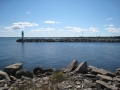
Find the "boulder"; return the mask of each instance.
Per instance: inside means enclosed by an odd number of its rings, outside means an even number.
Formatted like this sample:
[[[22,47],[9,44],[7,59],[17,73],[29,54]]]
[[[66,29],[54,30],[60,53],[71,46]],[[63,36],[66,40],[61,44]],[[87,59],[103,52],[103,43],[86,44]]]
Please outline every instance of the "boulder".
[[[87,73],[88,71],[87,67],[88,69],[87,62],[85,61],[80,64],[79,65],[73,72],[78,73]]]
[[[96,88],[100,90],[102,87],[102,89],[107,88],[107,90],[113,90],[109,88],[111,87],[107,84],[107,83],[103,81],[98,80],[96,81],[97,85],[96,83]]]
[[[7,73],[0,70],[0,80],[7,79],[5,80],[10,81],[10,79]]]
[[[114,81],[120,82],[120,78],[116,77],[114,77],[113,80]]]
[[[88,71],[90,72],[94,69],[99,69],[96,67],[92,66],[88,66]]]
[[[45,72],[44,74],[45,76],[49,76],[53,74],[53,72]]]
[[[8,90],[10,88],[7,86],[3,86],[5,87],[0,87],[0,90]]]
[[[22,75],[21,80],[30,80],[30,78],[28,77],[23,76]]]
[[[110,85],[110,89],[113,90],[119,90],[119,88],[115,85]]]
[[[54,69],[52,68],[48,68],[44,69],[44,72],[54,72]]]
[[[116,83],[115,86],[120,88],[120,83]]]
[[[99,77],[98,78],[103,80],[104,82],[104,80],[107,81],[112,81],[113,80],[110,76],[102,75],[99,74],[95,77]]]
[[[105,75],[112,77],[113,77],[117,76],[113,73],[109,71],[108,72],[107,71]]]
[[[29,71],[25,70],[20,70],[16,72],[15,77],[17,78],[21,78],[23,76],[31,78],[33,78],[33,73]]]
[[[78,65],[78,61],[77,60],[74,60],[67,66],[66,70],[65,68],[63,72],[69,72],[74,70]]]
[[[94,75],[101,74],[102,74],[102,71],[99,69],[92,69],[91,74],[96,74]]]
[[[91,78],[95,78],[96,76],[92,74],[85,74],[86,77]]]
[[[97,84],[86,79],[84,79],[83,83],[84,87],[91,88],[95,88],[96,85]]]
[[[33,74],[38,75],[40,73],[44,73],[44,71],[42,67],[36,67],[38,68],[34,68],[33,73]]]
[[[44,69],[41,67],[36,67],[38,68],[34,68],[33,73],[34,74],[36,75],[45,73],[46,74],[50,74],[51,76],[51,72],[54,72],[54,69],[52,68],[48,68]]]
[[[109,71],[103,69],[99,69],[93,66],[88,66],[88,70],[93,74],[98,75],[96,74],[101,74],[106,75],[111,77],[115,77],[115,74]]]
[[[22,69],[23,67],[22,63],[16,63],[5,67],[4,71],[9,75],[15,76],[15,74],[17,71]]]
[[[116,75],[119,75],[120,77],[120,69],[119,67],[116,71]]]
[[[13,81],[16,81],[17,80],[14,76],[10,75],[10,79]]]
[[[100,90],[100,89],[109,90],[119,90],[117,89],[119,88],[114,85],[110,85],[107,83],[103,81],[98,80],[96,81],[97,85],[96,83],[96,88]],[[98,86],[99,84],[99,88]]]
[[[43,77],[44,82],[45,81],[49,81],[49,77]]]
[[[0,87],[4,87],[4,86],[6,82],[6,80],[4,79],[2,80],[0,80]]]

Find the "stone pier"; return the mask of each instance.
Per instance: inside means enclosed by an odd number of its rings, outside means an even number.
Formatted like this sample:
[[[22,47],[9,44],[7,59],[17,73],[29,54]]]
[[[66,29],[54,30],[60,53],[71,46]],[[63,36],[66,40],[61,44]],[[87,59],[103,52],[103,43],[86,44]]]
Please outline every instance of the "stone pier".
[[[19,39],[15,42],[120,42],[120,36],[110,36],[112,37],[109,36],[107,37],[65,37],[57,38],[59,37],[53,38],[29,38]]]

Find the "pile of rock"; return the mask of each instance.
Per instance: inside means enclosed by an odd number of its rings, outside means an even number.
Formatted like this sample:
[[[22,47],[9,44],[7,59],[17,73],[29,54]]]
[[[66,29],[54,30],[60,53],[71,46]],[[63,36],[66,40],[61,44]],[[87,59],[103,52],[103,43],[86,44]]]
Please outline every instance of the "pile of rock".
[[[109,71],[103,69],[99,69],[95,67],[91,66],[87,66],[87,63],[85,62],[80,63],[77,67],[77,65],[78,61],[75,60],[69,64],[68,67],[63,70],[63,72],[64,72],[69,75],[70,75],[70,78],[66,81],[62,82],[64,83],[59,84],[60,87],[58,88],[62,88],[59,90],[64,90],[65,88],[73,90],[75,89],[96,90],[119,90],[120,86],[120,76],[118,76],[120,71],[120,69],[117,69],[116,74],[113,73]],[[77,68],[74,68],[75,67]]]
[[[5,67],[4,71],[0,71],[0,90],[19,90],[17,89],[21,84],[22,88],[21,90],[119,90],[120,88],[120,68],[116,70],[116,74],[106,70],[97,68],[93,66],[88,66],[86,61],[83,62],[79,64],[77,60],[74,60],[65,68],[58,71],[62,71],[67,77],[68,78],[60,83],[57,83],[53,85],[52,84],[49,79],[50,79],[50,77],[54,72],[55,71],[53,68],[43,69],[42,67],[38,67],[34,68],[32,72],[27,70],[23,70],[23,66],[22,63],[17,63],[10,65],[6,67]],[[44,87],[44,88],[42,87],[46,85],[48,87]],[[26,89],[23,88],[25,87]],[[53,86],[55,87],[52,87]]]
[[[48,84],[49,77],[47,76],[49,76],[53,73],[54,69],[52,68],[42,69],[44,68],[40,67],[34,68],[33,72],[27,70],[23,70],[23,66],[22,63],[16,63],[5,67],[4,70],[5,71],[1,71],[0,69],[0,90],[15,90],[12,88],[16,87],[16,84],[21,84],[25,85],[27,81],[27,83],[32,83],[33,88],[35,88],[35,89],[45,84]],[[30,85],[32,84],[27,84],[27,85],[26,87]],[[31,90],[31,85],[30,88]],[[19,89],[14,89],[17,90]],[[22,88],[21,90],[23,90]]]
[[[66,38],[54,38],[52,39],[53,38],[49,39],[51,38],[47,39],[43,38],[45,39],[41,38],[37,38],[27,39],[28,38],[20,39],[16,40],[16,42],[120,42],[120,37],[108,37],[110,38],[106,37],[70,37]]]

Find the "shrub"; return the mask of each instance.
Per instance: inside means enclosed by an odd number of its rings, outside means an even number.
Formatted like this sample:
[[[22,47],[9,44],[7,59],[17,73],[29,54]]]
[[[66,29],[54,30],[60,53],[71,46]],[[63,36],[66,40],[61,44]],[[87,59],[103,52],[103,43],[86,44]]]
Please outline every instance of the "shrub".
[[[66,80],[67,77],[63,72],[59,71],[55,71],[50,78],[51,83],[59,83],[65,80]]]

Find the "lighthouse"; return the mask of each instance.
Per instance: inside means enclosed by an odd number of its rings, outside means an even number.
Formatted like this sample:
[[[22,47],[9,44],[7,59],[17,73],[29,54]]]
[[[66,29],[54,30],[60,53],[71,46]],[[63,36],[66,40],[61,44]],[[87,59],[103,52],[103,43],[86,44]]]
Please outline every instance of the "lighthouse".
[[[22,41],[24,38],[24,32],[22,30]]]

